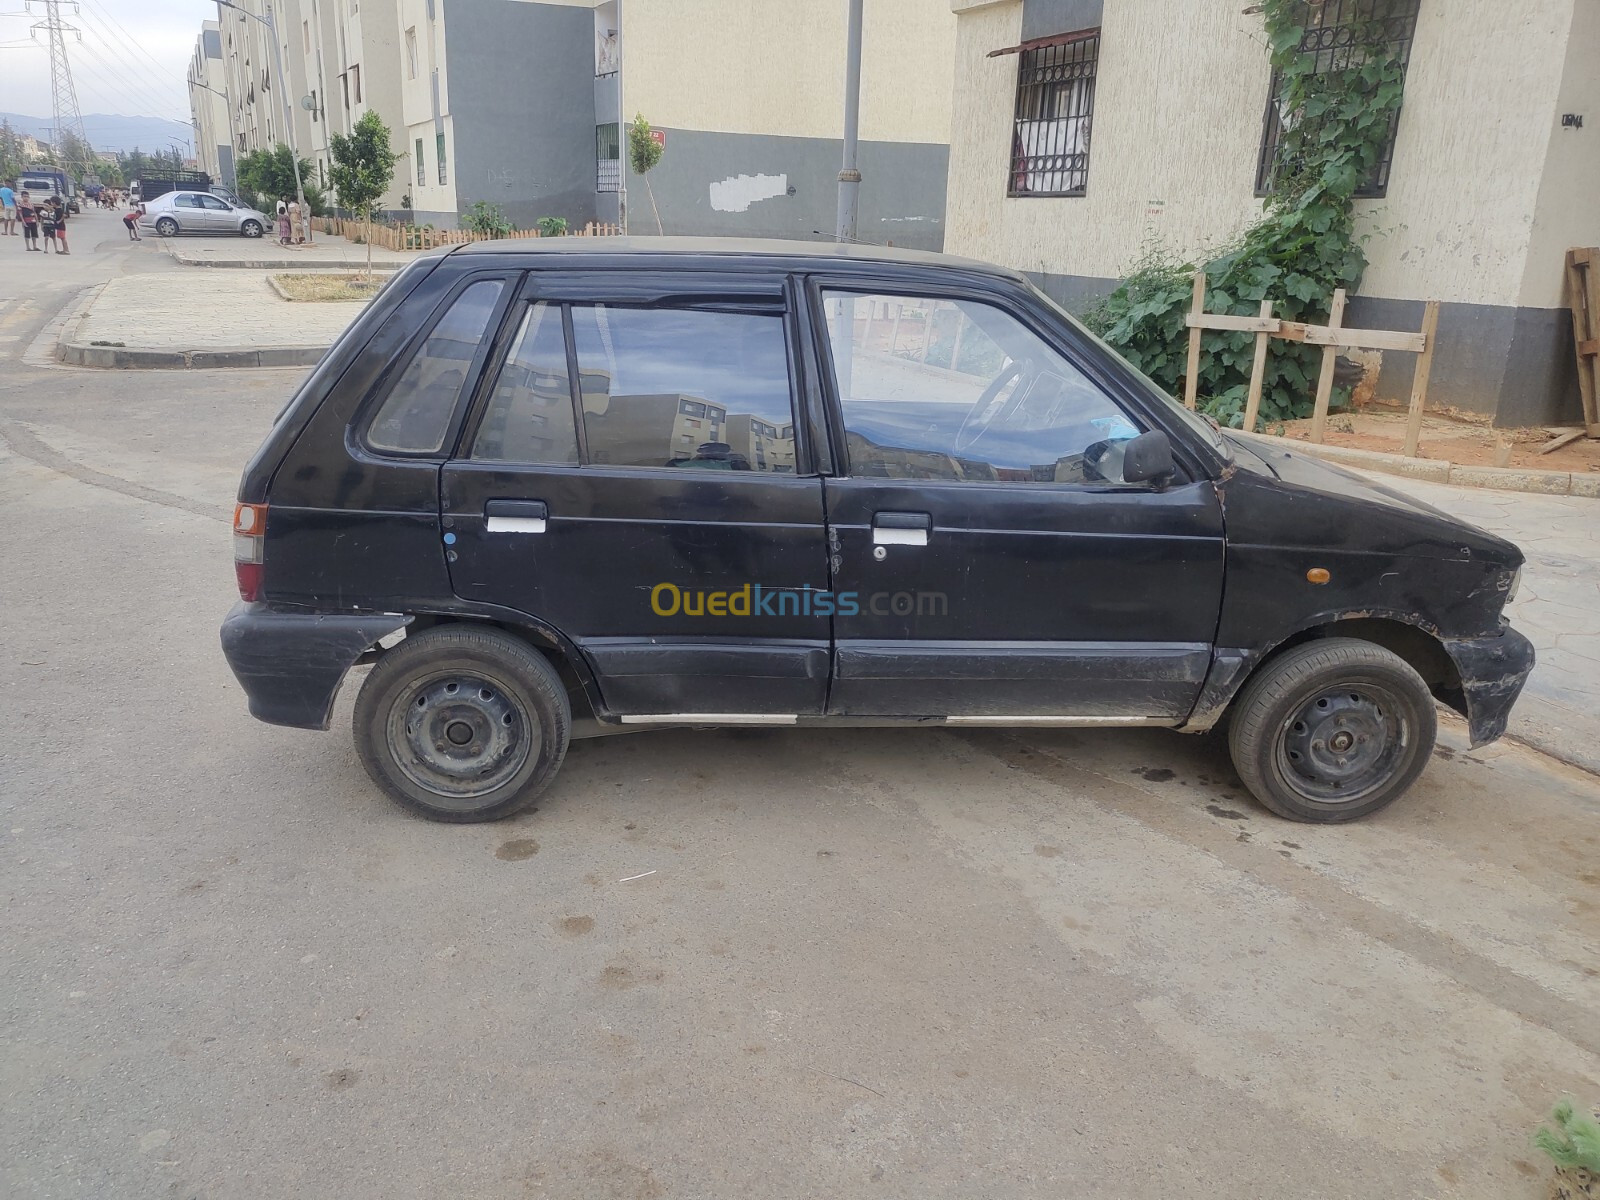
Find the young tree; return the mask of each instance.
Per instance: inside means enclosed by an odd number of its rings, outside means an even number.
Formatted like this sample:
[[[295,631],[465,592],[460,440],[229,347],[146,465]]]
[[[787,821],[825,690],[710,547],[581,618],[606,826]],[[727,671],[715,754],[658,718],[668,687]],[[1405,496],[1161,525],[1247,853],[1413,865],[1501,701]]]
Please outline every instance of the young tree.
[[[663,146],[652,137],[652,127],[642,114],[637,114],[628,129],[630,165],[634,174],[644,179],[658,229],[658,235],[664,232],[661,220],[647,173],[658,164],[663,154]]]
[[[243,197],[269,213],[276,198],[296,194],[295,166],[289,147],[280,141],[272,150],[256,150],[241,156],[236,163],[235,180]],[[307,184],[303,188],[308,207],[316,214],[323,206],[323,195],[314,186]],[[302,179],[313,178],[312,165],[308,159],[301,158],[299,164]]]
[[[366,223],[367,277],[371,278],[371,220],[373,207],[391,184],[397,155],[391,149],[389,130],[374,110],[369,110],[356,124],[350,136],[334,133],[330,140],[330,152],[333,162],[330,172],[330,179],[341,205],[363,214]]]
[[[16,177],[25,167],[21,137],[8,121],[0,121],[0,179],[11,179]]]

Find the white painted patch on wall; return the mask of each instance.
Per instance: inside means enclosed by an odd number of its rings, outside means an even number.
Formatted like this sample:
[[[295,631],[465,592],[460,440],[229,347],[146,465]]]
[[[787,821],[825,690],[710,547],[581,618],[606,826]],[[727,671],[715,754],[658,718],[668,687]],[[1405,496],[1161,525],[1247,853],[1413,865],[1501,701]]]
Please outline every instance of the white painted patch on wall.
[[[739,175],[711,183],[709,189],[710,204],[714,210],[724,212],[745,212],[756,202],[785,195],[788,187],[786,175]]]

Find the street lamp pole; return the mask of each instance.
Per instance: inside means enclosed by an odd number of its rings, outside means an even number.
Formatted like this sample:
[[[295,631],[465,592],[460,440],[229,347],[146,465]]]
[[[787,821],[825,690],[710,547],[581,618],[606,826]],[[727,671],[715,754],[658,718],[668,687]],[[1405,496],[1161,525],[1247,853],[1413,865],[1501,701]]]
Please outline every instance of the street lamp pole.
[[[858,194],[861,176],[857,163],[862,44],[863,0],[849,0],[842,166],[838,176],[836,239],[841,242],[855,242],[857,231]]]
[[[298,161],[298,151],[293,126],[294,120],[292,106],[289,99],[289,87],[287,74],[284,69],[282,53],[270,4],[266,6],[266,16],[259,16],[231,0],[215,0],[219,6],[233,9],[265,26],[272,44],[278,89],[282,97],[287,139],[290,150],[296,188],[296,196],[302,215],[307,213],[303,183]]]

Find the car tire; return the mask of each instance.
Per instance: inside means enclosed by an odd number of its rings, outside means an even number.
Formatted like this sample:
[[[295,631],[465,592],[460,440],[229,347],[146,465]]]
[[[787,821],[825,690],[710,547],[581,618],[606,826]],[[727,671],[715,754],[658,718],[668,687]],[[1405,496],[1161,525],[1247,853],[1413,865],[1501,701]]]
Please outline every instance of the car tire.
[[[572,717],[566,691],[551,663],[526,643],[497,629],[451,624],[408,637],[381,657],[366,679],[356,701],[353,726],[356,747],[367,773],[389,796],[410,811],[436,821],[462,823],[500,820],[528,807],[558,772],[568,745]]]
[[[263,228],[260,222],[251,219],[243,222],[240,231],[242,235],[247,238],[258,238],[262,236],[263,232]]]
[[[162,217],[156,221],[156,232],[163,237],[173,237],[179,232],[179,227],[176,221],[170,217]]]
[[[1291,820],[1310,823],[1339,823],[1359,819],[1385,807],[1407,791],[1428,763],[1436,737],[1437,717],[1433,698],[1421,676],[1399,656],[1377,645],[1355,639],[1333,638],[1306,643],[1268,662],[1253,676],[1231,706],[1228,736],[1232,760],[1247,789],[1269,810]]]

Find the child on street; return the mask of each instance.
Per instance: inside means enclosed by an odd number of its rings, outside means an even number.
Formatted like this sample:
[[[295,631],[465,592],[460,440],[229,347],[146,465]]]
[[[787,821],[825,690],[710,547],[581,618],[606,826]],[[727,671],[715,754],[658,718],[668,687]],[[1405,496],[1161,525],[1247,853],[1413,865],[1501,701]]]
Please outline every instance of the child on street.
[[[19,195],[18,213],[22,225],[26,251],[39,251],[39,216],[37,207],[33,203],[29,193],[25,191]]]
[[[67,241],[67,228],[68,212],[60,197],[51,197],[51,204],[55,215],[56,229],[56,237],[58,244],[57,253],[64,255],[69,253]]]
[[[55,207],[51,199],[47,199],[38,208],[40,229],[43,236],[44,253],[58,251],[57,240],[58,225]]]
[[[123,217],[123,222],[129,234],[130,240],[142,240],[138,230],[138,223],[144,211],[143,205],[137,205]]]

